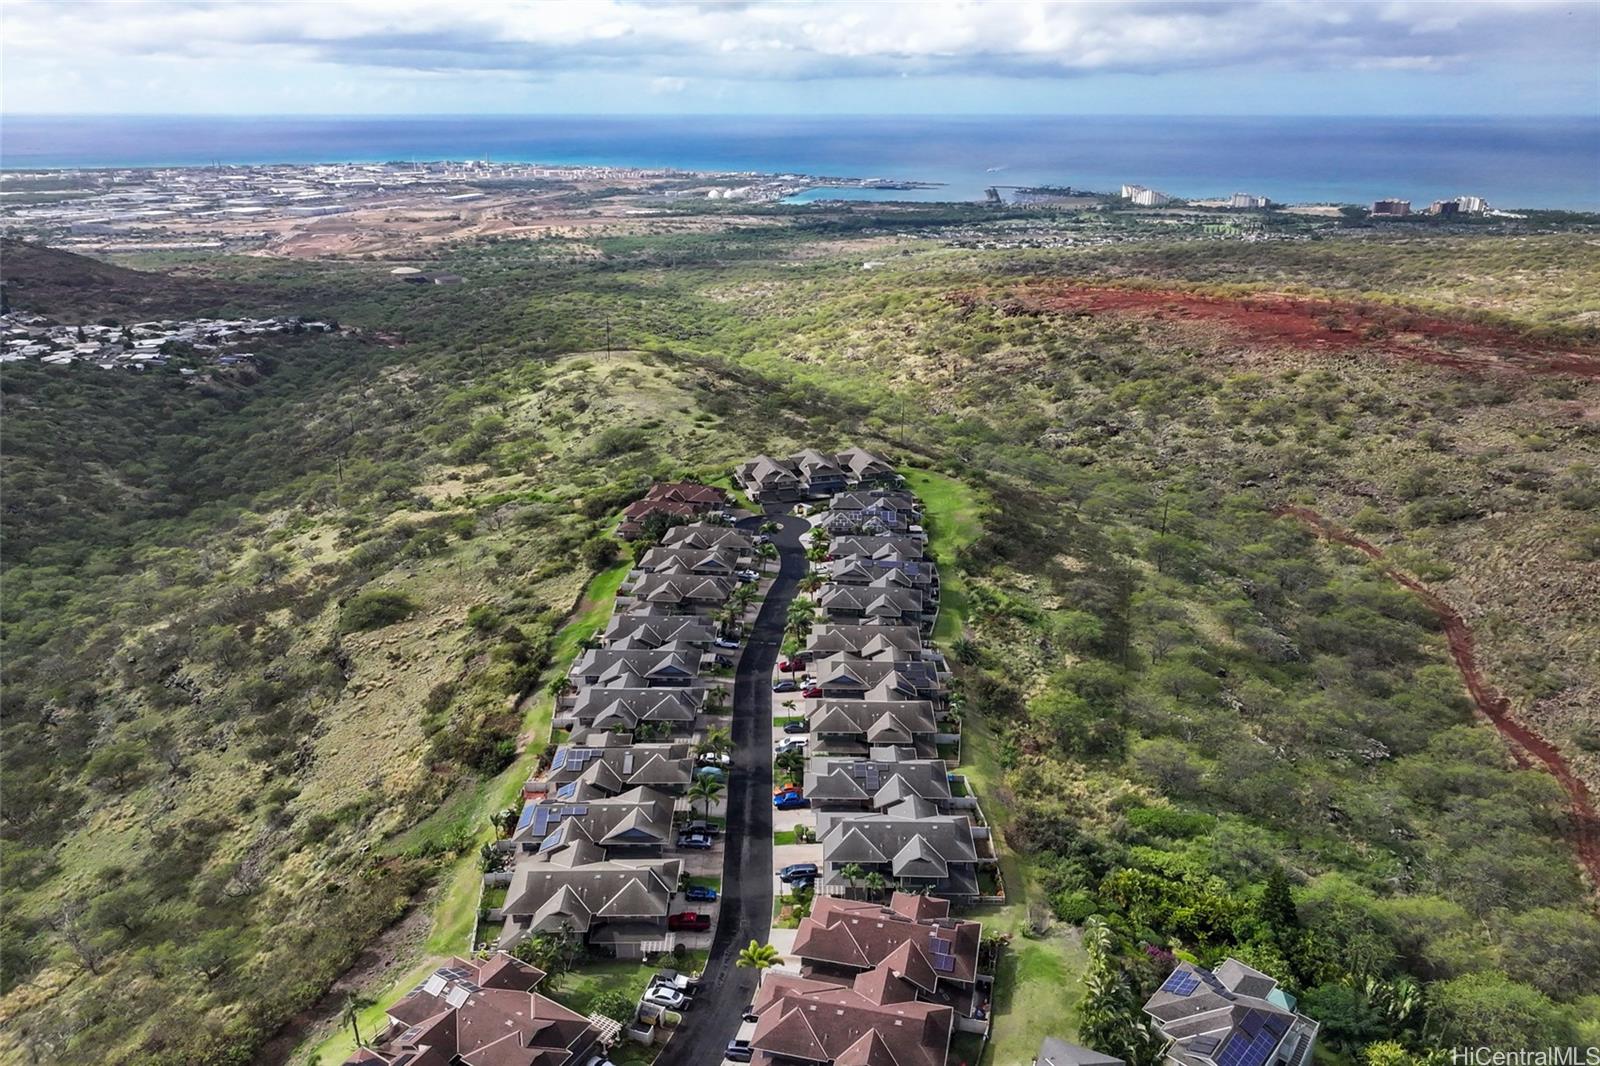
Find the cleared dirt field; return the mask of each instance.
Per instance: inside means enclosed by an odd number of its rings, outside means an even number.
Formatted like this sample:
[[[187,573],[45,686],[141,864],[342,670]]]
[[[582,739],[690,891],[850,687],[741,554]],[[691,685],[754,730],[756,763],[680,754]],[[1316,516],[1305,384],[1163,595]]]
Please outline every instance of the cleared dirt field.
[[[1512,373],[1600,378],[1600,347],[1533,337],[1506,328],[1375,305],[1271,294],[1240,297],[1218,296],[1171,288],[1157,289],[1109,286],[1076,286],[1032,291],[1022,297],[1016,311],[1089,315],[1118,314],[1168,322],[1216,324],[1250,344],[1313,351],[1342,351],[1359,347],[1372,353],[1466,371],[1506,371]],[[976,301],[971,293],[957,293],[957,302]]]

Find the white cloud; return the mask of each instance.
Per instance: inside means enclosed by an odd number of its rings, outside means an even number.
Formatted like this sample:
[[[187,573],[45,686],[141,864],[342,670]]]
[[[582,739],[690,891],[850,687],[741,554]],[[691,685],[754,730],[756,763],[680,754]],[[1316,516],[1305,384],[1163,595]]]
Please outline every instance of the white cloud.
[[[890,75],[903,71],[1020,76],[1200,68],[1242,63],[1312,62],[1321,65],[1459,61],[1526,48],[1592,47],[1600,20],[1595,4],[1414,4],[1238,2],[1172,3],[935,2],[690,4],[591,0],[581,3],[515,3],[493,0],[466,6],[407,0],[350,0],[340,3],[11,3],[6,18],[7,53],[20,57],[50,54],[257,57],[268,51],[288,60],[383,68],[536,73],[559,69],[640,65],[653,77],[801,78]]]
[[[1361,78],[1388,72],[1420,78],[1519,63],[1550,81],[1595,92],[1594,43],[1600,35],[1600,3],[1377,3],[1337,0],[1316,3],[1219,0],[1159,3],[976,2],[951,0],[816,3],[763,0],[734,4],[628,0],[534,3],[487,0],[464,6],[417,0],[346,0],[337,3],[219,2],[38,2],[6,0],[1,48],[7,97],[17,109],[59,110],[67,73],[80,78],[69,107],[80,110],[159,109],[188,98],[174,91],[131,100],[111,91],[115,71],[140,66],[189,79],[204,97],[247,110],[295,104],[286,82],[306,83],[308,72],[385,93],[410,93],[420,82],[430,86],[429,106],[515,99],[544,104],[575,84],[585,100],[602,84],[634,99],[682,97],[691,84],[698,99],[752,98],[752,88],[804,96],[821,80],[897,82],[936,78],[1076,85],[1088,77],[1251,72],[1300,76],[1308,83],[1323,72]]]

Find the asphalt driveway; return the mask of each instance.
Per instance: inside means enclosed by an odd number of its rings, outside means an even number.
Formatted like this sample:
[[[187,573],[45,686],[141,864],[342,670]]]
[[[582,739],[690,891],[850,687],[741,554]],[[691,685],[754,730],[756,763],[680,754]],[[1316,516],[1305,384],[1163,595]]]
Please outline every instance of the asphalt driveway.
[[[727,821],[721,912],[694,1011],[686,1016],[686,1025],[669,1041],[657,1061],[660,1066],[699,1066],[721,1062],[727,1042],[736,1037],[758,983],[758,972],[736,967],[737,953],[752,940],[766,943],[770,934],[773,901],[772,714],[771,676],[778,658],[788,608],[808,567],[798,536],[808,528],[804,519],[786,515],[764,515],[741,520],[738,527],[753,534],[764,521],[776,521],[781,529],[770,536],[780,553],[780,570],[762,604],[737,665],[734,684],[732,730],[735,769],[726,795]]]

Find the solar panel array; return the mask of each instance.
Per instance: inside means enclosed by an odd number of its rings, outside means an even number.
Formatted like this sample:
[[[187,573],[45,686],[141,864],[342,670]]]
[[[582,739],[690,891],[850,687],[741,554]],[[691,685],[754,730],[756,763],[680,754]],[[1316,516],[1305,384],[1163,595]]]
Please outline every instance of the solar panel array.
[[[1256,1010],[1247,1010],[1215,1060],[1219,1066],[1264,1066],[1287,1032],[1288,1022],[1283,1017]]]
[[[538,813],[541,809],[535,802],[529,801],[524,805],[517,824],[516,831],[520,833],[531,825],[538,825]],[[535,833],[543,830],[536,828]]]
[[[587,815],[589,808],[587,804],[577,804],[573,805],[537,805],[532,815],[532,836],[543,837],[550,831],[550,825],[568,817]],[[528,813],[525,809],[524,820],[528,818]]]
[[[949,941],[942,938],[935,932],[930,932],[930,946],[932,950],[932,964],[937,973],[953,973],[955,968],[955,959],[953,953],[953,946]]]
[[[1173,973],[1160,988],[1161,991],[1180,996],[1187,996],[1193,994],[1198,988],[1201,982],[1199,977],[1195,972],[1179,970]]]

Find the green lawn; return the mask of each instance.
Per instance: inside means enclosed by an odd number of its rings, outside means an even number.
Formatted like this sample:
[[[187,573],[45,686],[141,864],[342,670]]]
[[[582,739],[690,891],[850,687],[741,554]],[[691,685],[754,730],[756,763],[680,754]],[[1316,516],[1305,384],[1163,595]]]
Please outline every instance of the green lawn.
[[[720,892],[721,888],[721,880],[720,876],[700,875],[690,877],[689,882],[691,886],[709,888]]]
[[[554,998],[580,1014],[589,1014],[595,999],[603,992],[616,990],[637,1001],[648,985],[650,979],[662,966],[671,964],[669,958],[660,965],[638,961],[615,960],[591,962],[560,976],[555,982]]]
[[[977,494],[963,482],[931,471],[913,470],[904,474],[909,487],[924,505],[924,525],[929,537],[929,545],[940,560],[941,605],[933,635],[936,642],[949,642],[960,636],[968,605],[965,585],[952,564],[959,549],[974,542],[982,533]]]
[[[790,845],[798,843],[795,830],[778,830],[774,832],[774,846]]]
[[[1030,1061],[1046,1034],[1069,1039],[1076,1035],[1077,1007],[1082,995],[1079,979],[1087,960],[1074,930],[1059,929],[1040,939],[1029,939],[1026,935],[1028,900],[1042,894],[1029,868],[1005,844],[1000,788],[1002,780],[995,739],[983,721],[969,719],[963,726],[961,773],[988,813],[1008,901],[1003,906],[975,908],[969,916],[984,923],[985,931],[1012,934],[1010,949],[1003,954],[996,977],[993,1032],[983,1058],[984,1066],[1001,1066]],[[969,602],[965,586],[953,564],[956,552],[981,536],[980,503],[974,490],[956,479],[926,471],[911,471],[905,475],[909,486],[922,501],[930,545],[941,560],[941,610],[934,633],[935,640],[947,643],[962,633]]]
[[[470,951],[482,883],[477,846],[493,838],[489,818],[497,811],[521,801],[521,791],[550,732],[554,701],[547,688],[550,681],[565,674],[584,643],[603,627],[611,613],[616,592],[632,564],[624,561],[593,577],[576,611],[555,637],[553,657],[524,716],[524,733],[532,739],[523,755],[500,774],[454,796],[429,817],[384,847],[385,851],[398,852],[433,841],[458,839],[465,833],[471,843],[461,848],[442,878],[433,902],[433,922],[423,946],[424,959],[382,988],[363,990],[377,1001],[360,1014],[362,1035],[382,1030],[385,1010],[423,980],[444,957]],[[307,1053],[306,1059],[329,1063],[340,1062],[354,1050],[353,1034],[346,1028],[335,1032]]]

